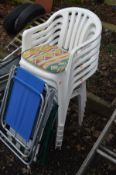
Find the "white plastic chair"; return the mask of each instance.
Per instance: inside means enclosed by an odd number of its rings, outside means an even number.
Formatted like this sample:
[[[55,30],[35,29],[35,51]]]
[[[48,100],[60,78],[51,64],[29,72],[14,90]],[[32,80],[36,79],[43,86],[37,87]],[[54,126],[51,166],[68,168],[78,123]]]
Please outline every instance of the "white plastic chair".
[[[86,9],[73,7],[71,8],[66,8],[58,11],[51,16],[48,21],[36,27],[27,30],[23,32],[22,48],[22,52],[33,47],[46,44],[55,45],[66,50],[70,53],[70,57],[66,68],[64,72],[58,73],[56,74],[45,71],[34,66],[22,58],[21,57],[20,65],[34,74],[42,78],[50,85],[57,89],[57,98],[59,107],[58,112],[58,123],[56,139],[56,147],[60,148],[62,144],[64,128],[66,119],[67,111],[69,104],[71,98],[78,95],[79,112],[78,116],[79,125],[81,125],[83,119],[86,102],[86,80],[95,73],[98,66],[99,48],[100,48],[101,32],[102,28],[101,23],[98,17],[92,12]]]

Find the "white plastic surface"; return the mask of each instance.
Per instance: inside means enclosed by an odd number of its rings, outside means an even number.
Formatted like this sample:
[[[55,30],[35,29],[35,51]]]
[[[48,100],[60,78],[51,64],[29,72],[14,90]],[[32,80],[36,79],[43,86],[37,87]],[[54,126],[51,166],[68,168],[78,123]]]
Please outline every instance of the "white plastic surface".
[[[22,58],[21,57],[20,65],[34,74],[40,77],[46,81],[50,85],[56,88],[57,92],[57,98],[59,107],[58,112],[58,123],[56,141],[56,147],[61,147],[62,144],[64,128],[67,114],[67,110],[69,105],[70,100],[75,94],[75,90],[77,91],[79,108],[78,111],[79,111],[78,120],[80,125],[82,124],[84,113],[86,102],[86,80],[95,73],[98,66],[99,51],[101,38],[101,34],[102,28],[101,23],[98,17],[92,12],[86,9],[73,7],[71,8],[66,8],[58,11],[51,16],[48,21],[36,27],[26,30],[23,34],[22,47],[22,51],[29,49],[36,46],[46,44],[48,43],[52,45],[56,45],[60,48],[66,49],[70,54],[69,61],[65,71],[61,73],[57,74],[49,73],[43,70],[39,69]]]

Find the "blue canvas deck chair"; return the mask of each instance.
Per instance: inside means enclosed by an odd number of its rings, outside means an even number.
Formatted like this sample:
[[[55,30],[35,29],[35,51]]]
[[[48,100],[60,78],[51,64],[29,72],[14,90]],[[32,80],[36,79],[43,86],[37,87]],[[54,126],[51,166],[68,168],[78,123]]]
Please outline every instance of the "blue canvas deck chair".
[[[40,144],[45,127],[50,115],[51,110],[52,110],[55,93],[54,89],[50,87],[48,87],[44,81],[36,77],[27,71],[22,68],[18,67],[19,68],[13,67],[10,73],[8,81],[3,100],[1,108],[1,123],[0,138],[5,145],[26,165],[30,165],[35,158],[38,152],[40,145]]]

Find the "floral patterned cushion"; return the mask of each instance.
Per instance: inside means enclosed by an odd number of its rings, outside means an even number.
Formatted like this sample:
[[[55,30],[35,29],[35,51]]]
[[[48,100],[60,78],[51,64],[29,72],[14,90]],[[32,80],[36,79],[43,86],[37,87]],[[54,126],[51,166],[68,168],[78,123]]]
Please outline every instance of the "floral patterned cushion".
[[[46,45],[43,46],[35,47],[28,50],[22,53],[22,57],[26,60],[32,64],[33,64],[40,68],[50,72],[55,73],[63,72],[65,69],[67,65],[69,57],[69,53],[65,50],[61,49],[56,46]]]

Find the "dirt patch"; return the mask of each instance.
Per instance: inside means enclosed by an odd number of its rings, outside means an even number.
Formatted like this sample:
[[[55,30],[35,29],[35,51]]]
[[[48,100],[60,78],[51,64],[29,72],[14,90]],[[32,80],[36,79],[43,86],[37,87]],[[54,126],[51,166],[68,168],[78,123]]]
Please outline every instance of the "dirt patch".
[[[67,7],[71,6],[82,7],[86,8],[94,12],[99,16],[101,20],[109,23],[116,24],[116,8],[115,8],[112,6],[104,4],[99,4],[91,3],[90,1],[88,2],[85,1],[83,4],[77,3],[79,2],[75,3],[68,3],[65,1],[64,3],[62,0],[62,3],[59,3],[58,6],[63,7]]]
[[[0,3],[0,35],[1,33],[0,40],[0,48],[4,48],[10,41],[12,37],[8,35],[7,34],[5,30],[4,31],[3,23],[5,16],[15,7],[13,6],[9,3]]]
[[[102,36],[101,47],[100,51],[99,66],[98,70],[88,81],[88,90],[92,92],[102,98],[110,102],[116,97],[116,61],[116,32],[112,32],[110,31],[104,30]]]
[[[116,25],[116,9],[115,9],[111,6],[103,4],[98,4],[100,5],[96,4],[93,4],[95,5],[89,4],[90,5],[86,4],[85,3],[84,7],[89,9],[96,13],[102,21],[103,21],[114,24]]]

